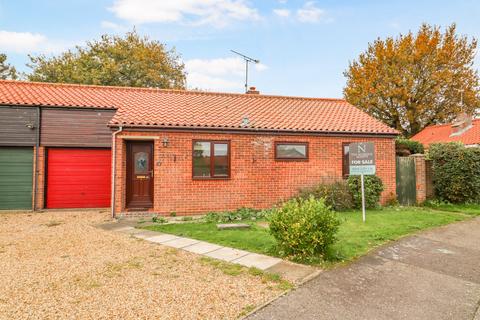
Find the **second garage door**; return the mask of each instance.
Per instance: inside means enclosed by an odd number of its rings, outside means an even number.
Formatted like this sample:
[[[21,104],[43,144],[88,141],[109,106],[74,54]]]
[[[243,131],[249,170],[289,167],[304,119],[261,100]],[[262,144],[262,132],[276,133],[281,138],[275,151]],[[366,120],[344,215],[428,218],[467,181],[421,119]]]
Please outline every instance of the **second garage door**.
[[[33,148],[20,148],[0,147],[0,209],[32,209],[32,188],[33,156]]]
[[[111,153],[110,149],[106,149],[50,148],[47,154],[47,187],[46,204],[47,208],[97,208],[110,206],[111,174]]]

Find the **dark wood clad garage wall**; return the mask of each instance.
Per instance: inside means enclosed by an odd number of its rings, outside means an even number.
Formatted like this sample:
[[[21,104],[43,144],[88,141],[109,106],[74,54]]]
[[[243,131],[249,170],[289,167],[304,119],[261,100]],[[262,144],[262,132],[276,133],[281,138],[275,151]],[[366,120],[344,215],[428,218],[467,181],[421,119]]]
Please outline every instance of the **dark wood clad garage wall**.
[[[37,109],[30,107],[16,107],[0,106],[0,146],[31,146],[35,145],[36,132],[37,128],[36,122],[37,118]],[[26,126],[30,124],[35,126],[32,130]]]
[[[85,110],[73,109],[54,109],[42,108],[41,135],[41,144],[44,146],[69,147],[110,147],[112,138],[110,129],[107,125],[113,116],[116,110],[97,110],[89,109]]]

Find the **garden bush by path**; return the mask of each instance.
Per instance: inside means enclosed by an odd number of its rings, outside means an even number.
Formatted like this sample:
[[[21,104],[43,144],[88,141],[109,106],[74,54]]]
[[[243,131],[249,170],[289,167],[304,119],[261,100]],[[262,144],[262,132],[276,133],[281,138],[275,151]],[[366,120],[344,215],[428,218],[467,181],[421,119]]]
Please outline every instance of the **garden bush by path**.
[[[289,257],[302,260],[307,260],[324,255],[329,246],[337,240],[336,236],[340,222],[337,216],[325,203],[324,199],[315,199],[312,195],[307,199],[293,199],[285,203],[280,208],[274,209],[269,218],[271,235],[276,239],[278,249],[283,256]]]

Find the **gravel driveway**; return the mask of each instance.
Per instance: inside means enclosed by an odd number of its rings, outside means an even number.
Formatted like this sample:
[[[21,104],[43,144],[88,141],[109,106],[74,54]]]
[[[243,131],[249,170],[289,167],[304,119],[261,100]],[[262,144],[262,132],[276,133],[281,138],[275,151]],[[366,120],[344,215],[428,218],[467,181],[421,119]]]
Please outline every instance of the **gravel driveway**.
[[[213,266],[203,263],[196,255],[153,244],[124,235],[100,230],[95,225],[109,220],[109,212],[87,211],[83,212],[0,213],[0,319],[114,319],[118,318],[125,319],[228,319],[237,318],[242,311],[248,310],[278,295],[281,291],[275,285],[259,277],[245,273],[238,275],[228,275]]]

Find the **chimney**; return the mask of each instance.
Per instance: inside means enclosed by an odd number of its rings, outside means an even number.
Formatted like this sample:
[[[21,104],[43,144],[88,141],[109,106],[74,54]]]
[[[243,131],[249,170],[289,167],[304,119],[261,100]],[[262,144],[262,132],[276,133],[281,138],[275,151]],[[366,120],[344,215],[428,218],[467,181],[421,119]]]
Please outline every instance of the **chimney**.
[[[452,132],[450,136],[455,136],[460,135],[472,127],[472,116],[464,112],[457,116],[456,120],[452,123],[451,128],[452,128]]]
[[[257,95],[261,93],[257,90],[256,91],[256,87],[252,87],[254,86],[250,87],[248,91],[247,90],[246,94],[257,94]]]

